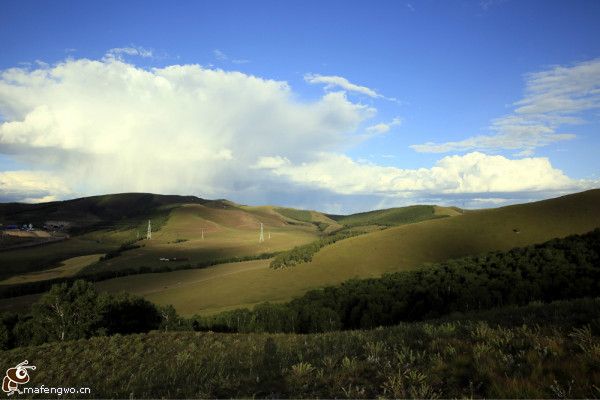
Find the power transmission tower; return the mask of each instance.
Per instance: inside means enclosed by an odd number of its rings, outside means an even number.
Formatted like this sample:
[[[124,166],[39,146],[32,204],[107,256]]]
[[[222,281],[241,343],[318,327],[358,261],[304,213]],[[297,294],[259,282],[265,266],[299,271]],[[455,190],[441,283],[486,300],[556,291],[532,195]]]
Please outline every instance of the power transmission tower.
[[[150,240],[152,236],[151,222],[149,219],[148,223],[147,234],[147,240]]]
[[[264,241],[263,224],[264,223],[260,223],[260,230],[259,243],[265,242]]]

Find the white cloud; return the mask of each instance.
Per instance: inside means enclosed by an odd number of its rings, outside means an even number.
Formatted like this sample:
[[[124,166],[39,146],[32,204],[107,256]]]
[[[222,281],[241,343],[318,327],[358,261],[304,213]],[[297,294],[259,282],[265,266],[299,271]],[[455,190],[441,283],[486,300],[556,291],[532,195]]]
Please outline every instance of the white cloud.
[[[225,62],[229,61],[234,64],[245,64],[250,62],[249,60],[245,59],[230,59],[230,57],[222,51],[218,49],[212,50],[215,57],[218,61]]]
[[[278,156],[272,157],[268,156],[264,156],[259,158],[257,162],[252,168],[259,169],[277,169],[290,164],[290,162],[287,158]]]
[[[578,181],[570,179],[561,171],[553,167],[547,158],[536,158],[510,159],[500,156],[486,155],[477,151],[460,156],[447,156],[438,161],[432,168],[404,169],[393,167],[385,167],[365,162],[357,162],[344,155],[323,152],[316,161],[297,164],[283,163],[276,168],[270,168],[273,174],[286,177],[296,183],[331,190],[337,193],[346,195],[367,194],[376,194],[388,196],[421,196],[425,194],[458,194],[501,193],[570,190],[578,190],[587,188],[599,182]]]
[[[401,125],[402,122],[400,118],[396,117],[391,121],[387,123],[380,123],[370,126],[366,128],[366,132],[370,134],[384,134],[390,131],[391,127]]]
[[[338,152],[350,142],[362,139],[359,129],[377,112],[373,108],[350,101],[343,92],[328,92],[315,101],[301,102],[286,82],[264,79],[238,72],[208,69],[195,65],[175,65],[163,68],[143,69],[116,58],[99,60],[69,59],[57,65],[32,68],[16,68],[0,71],[0,138],[0,152],[37,172],[21,171],[1,172],[0,201],[13,200],[35,201],[84,195],[130,191],[197,195],[210,198],[223,198],[256,203],[304,204],[311,209],[345,204],[348,210],[375,204],[382,198],[426,198],[419,195],[449,195],[466,193],[485,194],[524,191],[578,190],[590,183],[571,180],[544,158],[510,159],[478,153],[443,158],[430,168],[403,169],[356,161]],[[385,125],[399,124],[400,120],[393,120]]]
[[[349,101],[343,93],[327,93],[315,102],[299,102],[286,82],[263,79],[238,72],[205,69],[197,65],[180,65],[146,70],[117,59],[92,60],[80,59],[66,61],[51,67],[34,69],[13,68],[0,72],[0,114],[5,122],[0,123],[0,151],[35,169],[50,169],[76,192],[83,194],[129,191],[146,191],[162,193],[195,193],[202,196],[232,196],[254,188],[262,178],[249,168],[260,156],[275,155],[297,162],[310,159],[315,152],[333,150],[355,136],[358,125],[375,114],[375,109]]]
[[[350,82],[345,78],[338,76],[325,76],[317,74],[307,74],[303,77],[305,81],[312,84],[325,84],[325,89],[341,88],[342,89],[353,92],[360,93],[373,98],[382,98],[385,97],[378,93],[374,90],[367,87],[354,84]]]
[[[62,195],[69,194],[71,191],[61,179],[46,172],[40,171],[5,171],[0,173],[0,196],[3,201],[20,201],[30,203],[55,200]]]
[[[213,52],[216,59],[220,61],[224,61],[228,60],[228,58],[226,54],[220,50],[218,49],[213,50]]]
[[[123,55],[131,56],[135,56],[145,58],[150,58],[154,56],[152,50],[146,49],[142,47],[131,47],[112,48],[106,52],[105,58],[110,59],[122,59]]]
[[[532,154],[535,148],[557,142],[575,138],[575,134],[568,132],[558,132],[560,126],[583,123],[580,114],[586,111],[600,108],[600,58],[566,67],[557,66],[547,70],[526,75],[525,97],[514,104],[516,108],[512,114],[493,120],[489,128],[494,134],[475,136],[459,141],[440,143],[430,142],[409,146],[418,152],[439,153],[455,151],[486,150],[496,151],[501,149],[522,150],[527,154]]]

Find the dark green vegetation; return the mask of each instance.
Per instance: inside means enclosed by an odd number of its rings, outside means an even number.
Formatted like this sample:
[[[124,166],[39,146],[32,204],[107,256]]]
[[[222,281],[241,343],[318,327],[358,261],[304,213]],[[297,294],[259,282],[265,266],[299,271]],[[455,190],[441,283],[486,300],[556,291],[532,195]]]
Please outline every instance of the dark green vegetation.
[[[0,223],[6,224],[20,224],[31,223],[35,226],[42,226],[47,221],[67,221],[71,223],[71,232],[78,233],[107,228],[113,229],[117,227],[122,229],[134,227],[145,222],[150,215],[154,218],[163,210],[167,210],[177,205],[190,203],[205,204],[215,202],[191,196],[157,195],[145,193],[125,193],[119,194],[88,197],[70,200],[36,204],[10,203],[0,204]],[[157,218],[156,222],[159,226],[162,222]]]
[[[506,252],[494,252],[480,256],[467,257],[424,267],[416,270],[389,274],[377,279],[351,280],[340,286],[311,291],[287,304],[265,304],[258,306],[252,311],[241,309],[198,319],[206,329],[242,332],[254,331],[307,333],[347,329],[365,329],[396,324],[402,321],[412,321],[439,317],[454,312],[488,309],[509,305],[523,305],[533,301],[548,301],[598,295],[600,291],[600,228],[585,235],[576,235]]]
[[[310,211],[290,208],[284,208],[280,207],[275,209],[278,213],[286,217],[300,221],[305,222],[309,222],[307,223],[314,222]]]
[[[307,262],[312,261],[313,255],[317,253],[322,247],[332,244],[338,241],[366,233],[366,231],[345,229],[345,230],[328,235],[311,243],[305,245],[297,246],[290,250],[279,254],[270,262],[270,267],[275,269],[279,268],[288,267]]]
[[[30,314],[20,316],[10,313],[3,314],[0,319],[0,348],[7,348],[39,344],[48,342],[73,340],[87,338],[94,336],[147,332],[154,329],[168,329],[181,323],[172,307],[159,308],[144,299],[124,294],[111,295],[104,293],[99,294],[91,283],[79,279],[71,285],[65,284],[55,285],[34,304]]]
[[[148,334],[120,335],[46,344],[0,352],[0,357],[8,367],[27,359],[37,367],[29,385],[91,387],[90,398],[226,398],[230,397],[309,398],[482,398],[597,398],[600,394],[600,344],[598,325],[600,314],[600,299],[590,299],[514,308],[507,311],[508,323],[494,314],[472,314],[449,321],[432,321],[425,323],[403,323],[393,328],[305,335],[289,334],[230,334],[187,332],[153,332]],[[588,320],[596,321],[593,325],[585,325]],[[492,318],[493,323],[480,322]]]
[[[346,216],[334,215],[328,215],[328,217],[343,225],[350,226],[378,225],[383,226],[394,226],[418,222],[430,219],[445,217],[442,215],[436,215],[434,206],[426,205],[416,205],[412,206],[372,211],[354,214]]]

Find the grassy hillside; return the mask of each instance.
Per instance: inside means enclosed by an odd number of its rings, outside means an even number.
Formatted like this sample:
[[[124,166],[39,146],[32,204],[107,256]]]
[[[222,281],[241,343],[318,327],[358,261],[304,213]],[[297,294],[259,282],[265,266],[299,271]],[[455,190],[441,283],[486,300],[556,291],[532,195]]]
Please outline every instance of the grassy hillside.
[[[33,282],[57,278],[74,276],[84,268],[99,261],[103,254],[92,254],[90,255],[80,256],[67,259],[58,267],[47,270],[19,275],[0,281],[0,285],[8,285],[17,284],[25,282]]]
[[[394,226],[423,221],[430,219],[440,218],[445,216],[456,215],[460,213],[460,209],[454,209],[425,205],[417,205],[412,206],[371,211],[344,216],[332,215],[328,216],[343,225],[350,226],[378,225],[389,226]]]
[[[168,209],[179,204],[189,203],[210,204],[218,203],[190,196],[159,195],[144,193],[123,193],[88,197],[64,201],[60,201],[36,204],[10,203],[0,204],[0,223],[7,224],[14,223],[18,224],[31,223],[37,226],[42,226],[45,221],[51,220],[71,222],[76,231],[129,226],[140,219],[153,215],[158,211]]]
[[[170,264],[194,264],[209,261],[249,255],[255,255],[285,250],[294,246],[310,242],[318,237],[316,226],[310,225],[290,225],[280,215],[261,209],[230,207],[216,208],[198,204],[186,204],[172,210],[168,219],[160,231],[153,234],[152,240],[143,242],[143,247],[122,253],[119,257],[98,264],[86,269],[87,273],[97,270],[116,270],[133,266],[151,267],[164,265],[160,258],[176,258],[181,261],[169,261]],[[265,242],[259,243],[259,231],[261,222],[263,222]]]
[[[192,265],[209,261],[281,251],[318,239],[318,228],[312,224],[292,224],[283,216],[268,207],[243,207],[224,200],[209,201],[189,196],[164,196],[145,194],[118,194],[34,205],[14,204],[0,204],[0,217],[9,222],[30,222],[40,224],[48,220],[64,220],[73,223],[71,238],[63,242],[28,248],[0,251],[0,280],[20,274],[35,273],[37,278],[24,276],[20,279],[25,281],[51,275],[65,260],[75,257],[114,251],[123,243],[145,237],[148,218],[152,220],[153,240],[140,242],[141,248],[122,252],[119,256],[85,268],[81,273],[132,268],[165,266],[161,258],[177,259],[179,261],[169,261],[170,265]],[[264,224],[266,242],[258,243],[260,222]]]
[[[377,277],[384,273],[411,269],[428,262],[437,262],[469,255],[480,254],[495,250],[506,250],[576,233],[584,233],[600,226],[600,189],[549,200],[507,207],[470,212],[450,218],[444,218],[391,228],[344,240],[323,248],[313,258],[312,262],[285,269],[268,270],[266,260],[261,268],[232,275],[218,276],[209,282],[193,282],[176,289],[172,288],[146,295],[150,300],[162,304],[172,304],[182,313],[188,315],[198,312],[208,314],[238,307],[250,307],[262,301],[281,302],[301,295],[310,289],[339,284],[351,278]],[[129,283],[132,292],[137,293],[144,284],[135,284],[136,277],[131,277]],[[103,287],[111,291],[110,283]],[[160,280],[167,278],[161,277],[150,278]],[[117,278],[112,284],[117,285]]]
[[[473,211],[450,218],[431,220],[409,225],[400,226],[343,241],[323,249],[315,257],[309,268],[327,268],[333,271],[342,271],[359,276],[370,275],[409,268],[425,263],[441,261],[452,258],[479,254],[494,250],[506,250],[546,241],[552,238],[587,232],[600,226],[600,190],[593,190],[554,199],[493,209]]]
[[[600,384],[598,325],[586,326],[590,321],[598,321],[598,300],[576,300],[546,305],[537,305],[459,317],[445,321],[405,324],[391,328],[304,335],[290,334],[229,334],[190,332],[153,332],[148,334],[120,335],[24,347],[0,352],[3,367],[8,368],[26,359],[38,368],[31,372],[28,387],[90,387],[90,395],[66,394],[67,398],[402,398],[596,398]]]
[[[124,287],[119,279],[124,279],[128,290],[134,293],[143,293],[152,301],[162,304],[172,304],[182,313],[188,315],[196,313],[208,314],[239,307],[251,307],[262,301],[281,302],[301,295],[311,289],[338,284],[355,277],[377,277],[384,273],[411,269],[425,263],[523,246],[575,233],[584,233],[600,226],[600,190],[592,190],[555,199],[494,209],[473,211],[452,217],[431,220],[391,228],[344,240],[323,248],[313,258],[312,262],[285,269],[268,270],[268,260],[256,261],[260,268],[246,270],[241,263],[238,274],[217,274],[209,281],[192,280],[180,287],[168,287],[158,292],[144,293],[144,287],[154,280],[158,282],[165,280],[185,281],[188,271],[134,276],[107,281],[101,288],[108,290]],[[158,257],[172,249],[179,249],[197,258],[223,255],[223,246],[229,246],[225,252],[261,251],[266,248],[276,249],[308,242],[317,237],[316,227],[308,225],[289,225],[279,213],[268,207],[242,208],[249,220],[240,219],[239,208],[231,208],[239,218],[234,223],[218,218],[216,210],[209,209],[214,220],[201,216],[206,207],[199,204],[174,210],[172,220],[165,225],[163,239],[158,236],[154,244],[114,259],[114,265],[129,265],[140,260],[159,264]],[[265,217],[266,231],[272,232],[272,240],[260,246],[257,241],[257,227],[251,224]],[[215,229],[206,235],[204,242],[200,239],[199,225],[192,222],[193,213],[199,213],[197,221],[207,224],[206,229]],[[172,244],[178,237],[189,241]],[[90,254],[102,252],[90,249]],[[212,220],[216,225],[207,225]]]

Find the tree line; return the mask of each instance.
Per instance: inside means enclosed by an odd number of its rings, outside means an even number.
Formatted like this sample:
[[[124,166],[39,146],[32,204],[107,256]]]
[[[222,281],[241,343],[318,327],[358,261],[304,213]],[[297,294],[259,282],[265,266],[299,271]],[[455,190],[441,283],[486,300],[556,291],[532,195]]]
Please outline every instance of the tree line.
[[[297,246],[290,250],[277,254],[270,264],[270,268],[276,269],[286,267],[290,267],[295,265],[312,261],[312,257],[322,248],[338,241],[366,233],[366,231],[360,230],[344,230],[317,240],[305,245]]]

